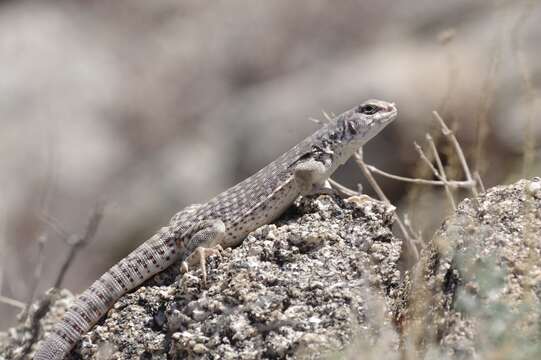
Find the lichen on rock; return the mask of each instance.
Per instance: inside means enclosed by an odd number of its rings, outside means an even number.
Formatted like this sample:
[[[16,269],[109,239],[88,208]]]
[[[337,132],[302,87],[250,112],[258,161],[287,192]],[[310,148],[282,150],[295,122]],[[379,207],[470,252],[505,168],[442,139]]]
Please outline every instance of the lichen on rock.
[[[541,320],[541,178],[521,180],[514,184],[492,188],[478,198],[464,200],[453,215],[447,220],[422,252],[413,283],[404,281],[402,288],[411,303],[397,316],[409,319],[405,327],[405,337],[409,337],[412,346],[423,343],[429,357],[460,359],[492,358],[498,353],[498,358],[531,359],[541,356],[539,324]]]

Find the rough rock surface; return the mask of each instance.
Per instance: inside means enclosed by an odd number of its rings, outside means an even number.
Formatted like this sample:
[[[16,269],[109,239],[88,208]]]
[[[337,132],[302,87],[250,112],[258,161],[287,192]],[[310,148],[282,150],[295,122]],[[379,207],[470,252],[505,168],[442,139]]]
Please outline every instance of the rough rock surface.
[[[541,357],[541,178],[535,178],[510,185],[494,187],[478,198],[464,200],[422,251],[420,262],[410,274],[401,274],[398,269],[401,242],[390,231],[394,208],[365,197],[353,198],[346,202],[334,197],[324,196],[300,200],[275,224],[262,227],[254,232],[237,249],[227,249],[220,258],[209,258],[207,288],[202,283],[199,269],[180,275],[177,266],[155,277],[133,292],[121,298],[102,320],[80,342],[69,359],[307,359],[334,356],[338,350],[342,358],[357,359],[362,352],[363,359],[397,359],[404,356],[414,359],[471,359],[488,358],[537,359]],[[36,327],[32,323],[38,305],[33,306],[28,320],[0,335],[0,360],[21,358],[26,348],[31,355],[33,338],[39,340],[65,310],[74,297],[64,290],[57,294],[49,312]]]
[[[541,359],[541,261],[541,178],[534,178],[530,181],[523,180],[511,185],[493,187],[476,200],[465,199],[453,216],[448,219],[424,250],[413,282],[404,282],[402,290],[410,295],[410,306],[399,311],[399,318],[408,319],[403,327],[408,335],[410,348],[421,343],[429,358],[462,358]]]
[[[133,292],[121,298],[101,321],[78,344],[70,359],[197,359],[320,358],[344,349],[354,342],[382,349],[390,358],[397,357],[398,337],[392,326],[392,309],[396,308],[394,300],[400,281],[398,266],[402,242],[391,234],[390,228],[395,208],[363,196],[344,201],[336,197],[322,196],[300,200],[278,223],[262,227],[250,234],[238,248],[225,250],[221,257],[210,257],[208,267],[208,287],[203,286],[199,269],[180,275],[176,266],[158,275]],[[15,358],[29,341],[31,324],[27,321],[0,337],[0,353],[7,359]],[[52,310],[41,322],[41,329],[47,332],[74,298],[65,290],[52,305]],[[43,337],[41,330],[38,339]]]

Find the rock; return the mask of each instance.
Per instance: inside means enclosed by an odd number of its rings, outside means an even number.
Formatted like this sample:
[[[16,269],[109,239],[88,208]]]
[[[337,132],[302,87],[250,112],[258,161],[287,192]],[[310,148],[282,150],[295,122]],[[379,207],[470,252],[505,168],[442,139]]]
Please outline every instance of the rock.
[[[208,265],[208,288],[203,286],[199,268],[180,276],[177,265],[156,276],[134,291],[120,298],[108,313],[77,345],[69,359],[313,359],[337,355],[346,359],[369,358],[399,359],[405,354],[416,359],[540,358],[541,262],[541,178],[535,178],[510,185],[494,187],[478,198],[464,200],[421,252],[421,260],[411,272],[402,273],[398,270],[401,242],[389,231],[395,208],[365,197],[352,198],[347,201],[325,195],[300,200],[275,224],[264,226],[251,233],[239,247],[225,250],[221,257],[210,257]],[[0,359],[28,359],[35,345],[60,317],[74,298],[68,291],[56,291],[31,307],[27,319],[0,336]],[[36,327],[36,319],[50,299],[51,309]]]
[[[462,202],[453,216],[448,219],[423,251],[413,281],[405,281],[401,289],[403,297],[409,297],[409,304],[398,311],[397,318],[406,319],[402,325],[410,350],[421,345],[422,352],[427,352],[427,358],[477,359],[482,358],[502,358],[525,359],[541,358],[540,342],[541,300],[541,203],[539,195],[541,179],[535,178],[530,181],[523,180],[511,185],[494,187],[475,200],[467,199]]]
[[[398,307],[392,297],[401,282],[398,262],[402,243],[390,230],[394,213],[393,207],[371,199],[345,202],[337,197],[323,195],[299,200],[277,223],[261,227],[249,235],[239,247],[225,250],[221,257],[210,257],[207,265],[208,287],[204,288],[199,268],[180,276],[177,265],[156,276],[134,291],[122,297],[96,326],[84,336],[69,358],[74,359],[95,359],[102,358],[125,359],[235,359],[286,358],[313,359],[344,349],[360,338],[367,345],[381,347],[391,357],[397,358],[398,336],[392,326],[392,309]],[[64,291],[53,304],[50,312],[40,323],[45,332],[58,320],[73,297]],[[0,344],[0,353],[14,354],[24,341],[28,328],[21,325]]]

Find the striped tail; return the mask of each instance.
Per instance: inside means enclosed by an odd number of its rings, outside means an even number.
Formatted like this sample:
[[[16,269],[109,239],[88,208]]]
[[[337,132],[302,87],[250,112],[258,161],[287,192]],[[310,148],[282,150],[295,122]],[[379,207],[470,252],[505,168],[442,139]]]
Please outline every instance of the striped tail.
[[[40,345],[34,356],[34,360],[62,360],[74,346],[80,338],[84,334],[105,314],[118,298],[136,287],[152,276],[168,267],[179,258],[181,254],[175,243],[175,235],[170,228],[164,227],[155,235],[106,272],[76,299],[74,303],[67,311],[62,318],[53,328],[51,332]]]

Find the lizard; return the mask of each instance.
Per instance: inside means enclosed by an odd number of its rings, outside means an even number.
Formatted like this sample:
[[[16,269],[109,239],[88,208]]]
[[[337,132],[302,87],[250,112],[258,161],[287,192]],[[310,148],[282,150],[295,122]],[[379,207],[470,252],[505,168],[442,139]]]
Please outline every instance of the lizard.
[[[173,216],[167,226],[163,227],[154,235],[113,266],[77,298],[40,344],[34,356],[35,360],[63,360],[78,341],[108,310],[120,297],[132,290],[154,275],[180,261],[182,271],[188,271],[188,262],[199,262],[202,270],[203,285],[206,281],[205,257],[216,252],[219,247],[235,247],[252,231],[275,220],[300,196],[326,192],[329,178],[337,168],[343,164],[360,148],[397,117],[398,111],[394,103],[377,100],[369,100],[335,117],[274,161],[253,175],[203,204],[190,205]]]

